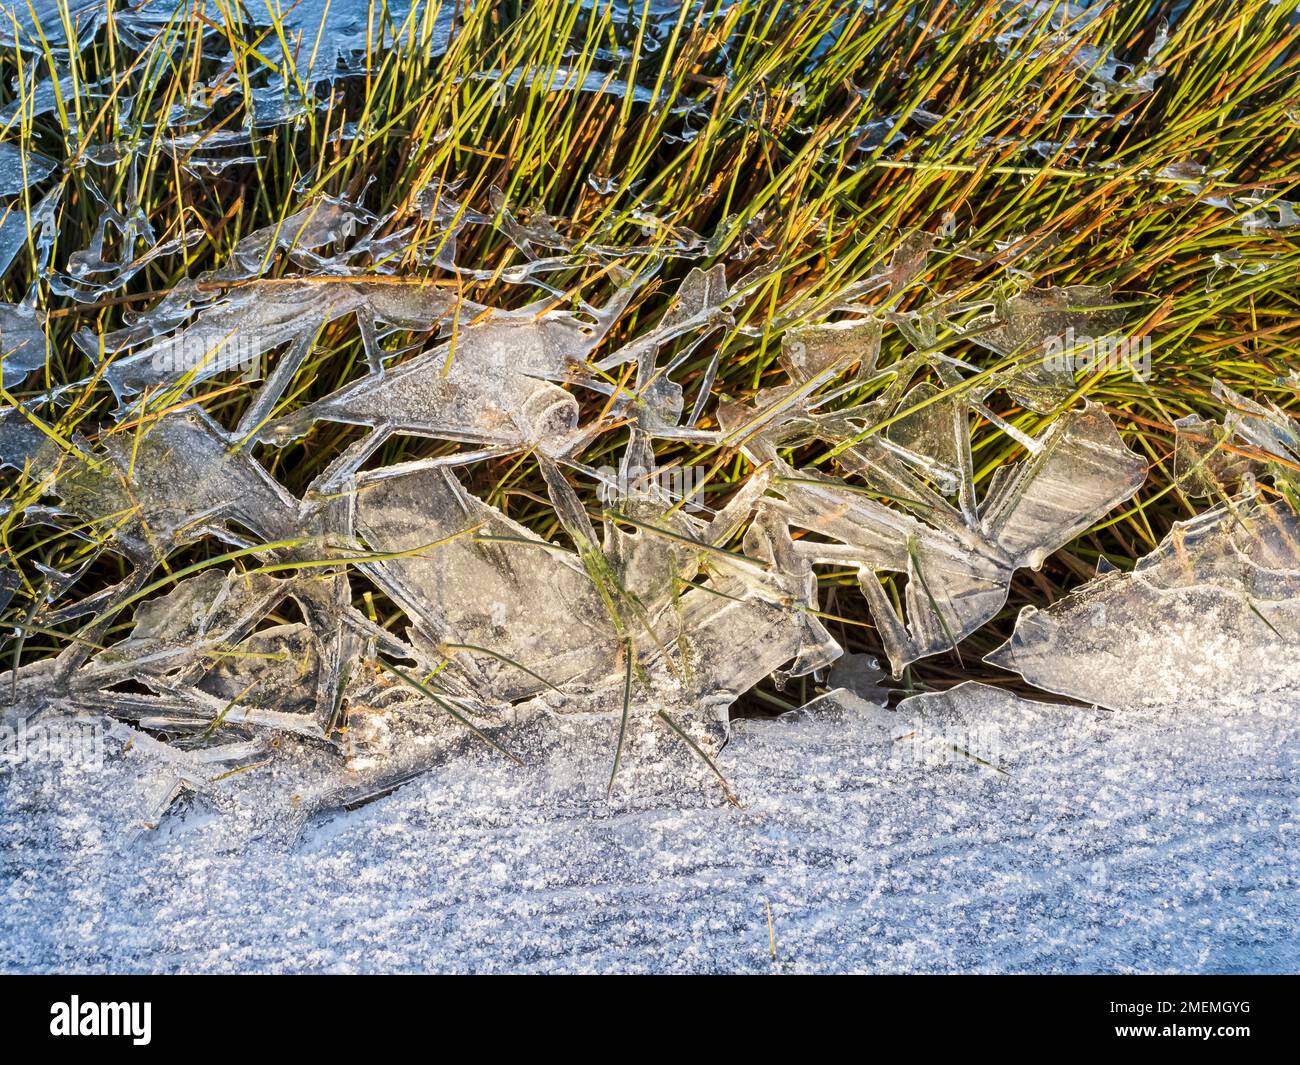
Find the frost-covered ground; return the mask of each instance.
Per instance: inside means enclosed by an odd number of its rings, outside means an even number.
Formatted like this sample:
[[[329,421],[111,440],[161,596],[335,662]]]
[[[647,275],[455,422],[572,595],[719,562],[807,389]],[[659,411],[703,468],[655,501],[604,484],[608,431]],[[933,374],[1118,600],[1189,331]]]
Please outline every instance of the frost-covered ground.
[[[974,728],[903,710],[887,715],[857,700],[797,719],[739,723],[719,765],[743,799],[743,810],[694,798],[690,808],[610,809],[574,776],[600,778],[600,758],[521,770],[488,754],[463,757],[368,806],[309,821],[295,837],[249,837],[247,822],[194,807],[153,831],[136,831],[147,759],[111,740],[104,771],[29,764],[3,770],[1,943],[8,970],[283,971],[878,971],[1193,972],[1294,971],[1300,964],[1300,845],[1296,824],[1300,723],[1294,707],[1260,705],[1212,711],[1116,714],[1013,701],[984,692]],[[777,960],[769,954],[769,906]]]

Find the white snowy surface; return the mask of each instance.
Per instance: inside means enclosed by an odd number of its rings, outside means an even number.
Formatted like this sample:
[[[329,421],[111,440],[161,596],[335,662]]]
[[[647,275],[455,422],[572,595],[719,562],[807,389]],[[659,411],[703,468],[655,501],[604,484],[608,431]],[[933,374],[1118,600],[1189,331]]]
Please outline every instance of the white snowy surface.
[[[719,764],[745,805],[715,804],[716,792],[690,799],[691,808],[613,809],[555,765],[522,770],[485,753],[463,757],[366,807],[312,819],[292,835],[255,835],[241,818],[192,808],[153,831],[138,831],[146,757],[111,740],[103,770],[27,763],[0,769],[0,962],[9,971],[818,971],[1247,972],[1300,969],[1300,839],[1296,836],[1300,716],[1288,705],[1119,714],[1020,702],[985,690],[963,725],[918,719],[914,704],[888,715],[848,696],[846,709],[769,722],[739,722]],[[768,906],[777,954],[769,954]]]

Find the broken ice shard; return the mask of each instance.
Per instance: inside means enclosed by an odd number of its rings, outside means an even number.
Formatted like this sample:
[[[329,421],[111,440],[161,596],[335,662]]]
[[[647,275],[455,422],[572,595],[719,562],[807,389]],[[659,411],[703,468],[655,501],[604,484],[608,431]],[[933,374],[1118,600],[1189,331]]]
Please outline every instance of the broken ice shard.
[[[605,678],[620,646],[597,589],[577,556],[545,542],[467,493],[450,470],[415,466],[408,471],[390,470],[359,480],[355,498],[357,528],[365,541],[378,552],[400,556],[365,565],[377,583],[415,621],[416,634],[463,666],[484,693],[507,700],[576,682],[592,683]]]
[[[261,439],[282,443],[306,433],[318,419],[371,427],[373,433],[337,465],[356,467],[390,435],[404,432],[512,449],[537,448],[544,452],[562,454],[576,442],[578,407],[573,395],[558,385],[580,373],[583,358],[605,335],[627,296],[615,297],[592,324],[586,317],[538,303],[511,312],[459,304],[451,295],[434,290],[429,298],[439,317],[449,309],[466,316],[467,324],[451,331],[451,338],[389,371],[376,364],[371,375],[293,413],[275,419],[257,430]],[[375,317],[398,317],[379,302],[386,293],[382,285],[376,291]]]
[[[842,450],[842,463],[865,480],[862,486],[815,471],[790,468],[777,453],[784,434],[821,435],[834,423],[802,415],[782,397],[789,414],[774,419],[742,445],[757,463],[771,463],[775,474],[771,491],[759,507],[777,512],[787,524],[817,535],[795,541],[794,552],[809,563],[854,566],[895,675],[910,661],[948,649],[995,616],[1004,604],[1012,572],[1024,566],[1036,567],[1119,502],[1131,496],[1145,479],[1145,464],[1124,446],[1108,416],[1094,404],[1060,415],[1023,462],[1002,467],[995,474],[982,502],[976,499],[970,467],[968,413],[962,404],[948,411],[950,438],[959,457],[958,507],[932,488],[907,456],[893,453],[868,433]],[[904,617],[899,618],[879,579],[888,574],[905,574]],[[723,412],[734,434],[762,421],[742,411]],[[916,446],[934,448],[935,434],[925,441],[913,437],[905,422],[904,439]],[[843,427],[825,437],[835,441]]]
[[[25,151],[16,145],[6,141],[0,141],[0,197],[19,193],[41,181],[52,173],[57,165],[55,161],[37,153]]]
[[[1174,421],[1175,433],[1174,470],[1176,481],[1181,491],[1193,498],[1222,498],[1248,474],[1253,464],[1250,459],[1228,444],[1229,431],[1213,420],[1190,415]]]
[[[3,0],[0,4],[0,43],[37,53],[50,50],[51,46],[57,49],[65,48],[73,42],[82,43],[90,40],[108,15],[106,0]]]
[[[1242,701],[1279,699],[1293,707],[1300,696],[1300,661],[1294,651],[1300,640],[1300,521],[1285,503],[1246,502],[1221,506],[1175,527],[1154,552],[1139,561],[1132,572],[1109,571],[1047,609],[1024,608],[1010,640],[985,660],[1015,671],[1040,688],[1117,710],[1155,707],[1216,709]]]
[[[0,378],[7,389],[21,382],[31,371],[45,365],[48,352],[48,343],[43,312],[25,304],[0,304]]]
[[[1300,460],[1300,425],[1274,405],[1258,403],[1239,394],[1217,380],[1213,384],[1213,394],[1224,406],[1224,425],[1240,439],[1268,455],[1273,456],[1294,467]]]
[[[1077,285],[1058,288],[1030,289],[1006,301],[989,314],[970,322],[968,329],[973,342],[1015,360],[1013,366],[1001,374],[1001,380],[1014,400],[1036,411],[1049,412],[1072,393],[1075,383],[1073,370],[1077,356],[1076,346],[1092,345],[1118,333],[1124,324],[1124,312],[1116,306],[1109,287]]]

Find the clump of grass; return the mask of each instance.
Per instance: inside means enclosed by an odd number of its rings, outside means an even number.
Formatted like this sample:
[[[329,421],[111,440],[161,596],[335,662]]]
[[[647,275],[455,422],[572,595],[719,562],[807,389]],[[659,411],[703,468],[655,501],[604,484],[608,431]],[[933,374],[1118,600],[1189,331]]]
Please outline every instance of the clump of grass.
[[[1154,356],[1148,378],[1108,372],[1081,379],[1076,395],[1102,404],[1151,469],[1140,495],[1034,571],[1017,575],[1005,613],[955,653],[916,664],[907,682],[944,685],[975,670],[1025,603],[1047,604],[1092,574],[1100,556],[1130,564],[1196,508],[1172,475],[1173,420],[1191,412],[1214,412],[1210,381],[1297,410],[1297,231],[1243,232],[1237,216],[1205,201],[1221,196],[1287,197],[1300,179],[1297,3],[1266,0],[1112,3],[1094,20],[1065,5],[943,0],[879,3],[704,0],[652,19],[649,5],[559,0],[456,6],[421,1],[407,14],[371,4],[365,61],[354,75],[312,88],[289,61],[331,44],[304,39],[287,17],[217,0],[202,18],[187,11],[127,33],[113,21],[64,58],[49,31],[41,48],[0,54],[4,102],[21,101],[33,83],[52,77],[61,85],[54,111],[31,118],[21,105],[3,138],[60,161],[55,270],[94,238],[104,204],[148,218],[160,241],[181,237],[180,251],[154,259],[117,290],[76,301],[29,243],[0,282],[5,301],[31,299],[48,311],[53,350],[47,365],[2,399],[39,415],[62,444],[133,429],[112,424],[110,393],[94,385],[51,403],[48,393],[95,370],[70,339],[76,331],[111,332],[185,279],[225,263],[238,240],[326,194],[361,202],[381,217],[411,204],[419,189],[438,179],[467,210],[555,216],[573,246],[636,245],[663,251],[701,237],[708,245],[697,258],[674,258],[633,298],[612,343],[653,325],[688,268],[723,263],[746,295],[734,325],[694,350],[679,376],[690,404],[701,389],[745,401],[782,378],[775,359],[784,329],[825,312],[838,293],[874,273],[916,229],[944,234],[913,286],[871,297],[896,310],[916,310],[936,295],[992,299],[1020,284],[1110,284]],[[5,472],[0,549],[20,571],[75,570],[107,533],[55,534],[21,520],[42,486]],[[513,458],[465,468],[468,486],[547,538],[563,535],[536,463]],[[168,116],[197,103],[212,109],[199,127],[209,143],[249,124],[252,94],[274,77],[314,103],[289,123],[253,129],[246,149],[172,148]],[[521,252],[496,226],[463,230],[457,258],[493,276],[455,284],[467,300],[519,306],[537,292],[502,279]],[[288,394],[294,405],[325,395],[365,370],[361,339],[352,321],[327,325]],[[321,423],[299,444],[258,455],[291,491],[301,492],[357,435],[347,427]],[[851,573],[820,574],[826,622],[848,650],[878,652],[879,644]],[[1167,17],[1171,33],[1152,92],[1120,93],[1096,107],[1093,70],[1108,49],[1139,65]],[[40,587],[29,581],[10,603],[4,621],[25,626],[15,660],[48,656],[76,631],[74,626],[33,627]],[[417,265],[447,237],[432,221],[417,224],[370,267],[399,277],[432,272]],[[249,405],[251,387],[233,375],[204,383],[191,398],[230,426]],[[981,423],[973,445],[980,484],[1023,453],[1007,434]],[[705,500],[720,505],[751,470],[741,454],[715,450]],[[596,302],[615,285],[608,271],[572,269],[547,278],[555,288]],[[388,442],[372,461],[385,464],[455,450],[453,445],[404,436]],[[80,596],[123,579],[122,563],[100,555],[75,586]],[[1017,429],[1038,433],[1051,419],[1002,400],[996,412]],[[615,430],[594,441],[584,461],[613,464],[627,438]],[[980,366],[991,360],[957,335],[939,334],[933,344]],[[1190,160],[1206,167],[1201,194],[1161,173]],[[186,165],[202,154],[254,157],[211,174]],[[758,693],[754,706],[797,704],[806,690]],[[179,571],[217,550],[200,544],[167,560]],[[881,362],[908,354],[908,338],[888,332]],[[445,54],[430,46],[449,16],[456,26]],[[372,595],[363,607],[382,625],[397,619]],[[111,249],[126,260],[147,250],[138,240]],[[29,211],[49,182],[15,198]],[[293,263],[275,259],[267,276],[293,274]],[[833,454],[799,455],[834,470]],[[119,635],[131,620],[122,615],[102,638]],[[693,462],[686,446],[661,459]],[[390,339],[394,350],[422,339],[414,335]],[[551,88],[584,82],[598,92]]]

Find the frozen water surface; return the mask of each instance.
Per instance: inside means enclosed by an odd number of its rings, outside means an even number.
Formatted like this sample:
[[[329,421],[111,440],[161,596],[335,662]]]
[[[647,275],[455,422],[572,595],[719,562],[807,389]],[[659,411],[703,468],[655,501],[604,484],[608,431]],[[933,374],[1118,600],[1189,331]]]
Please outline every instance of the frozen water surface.
[[[472,752],[367,807],[308,821],[296,839],[251,838],[243,817],[207,815],[199,805],[152,832],[139,832],[156,754],[110,737],[105,771],[29,765],[0,777],[3,965],[9,970],[284,971],[451,970],[502,971],[1293,971],[1300,962],[1300,855],[1296,823],[1300,736],[1293,708],[1257,700],[1123,715],[1015,700],[993,689],[967,688],[956,700],[973,708],[967,719],[940,700],[885,713],[851,696],[828,697],[801,718],[739,722],[720,761],[745,807],[685,788],[671,805],[608,806],[601,802],[607,751],[589,765],[579,743],[528,769]],[[769,906],[777,960],[769,953]]]

